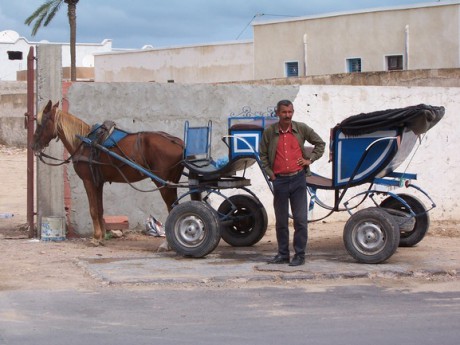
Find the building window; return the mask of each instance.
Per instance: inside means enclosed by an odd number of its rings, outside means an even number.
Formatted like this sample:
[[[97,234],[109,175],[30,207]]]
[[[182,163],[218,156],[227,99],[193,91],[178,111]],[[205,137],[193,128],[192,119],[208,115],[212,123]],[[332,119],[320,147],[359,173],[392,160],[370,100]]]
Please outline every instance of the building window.
[[[286,77],[295,77],[299,76],[299,72],[298,63],[297,61],[295,62],[286,62],[285,65],[285,73]]]
[[[351,73],[354,72],[361,72],[361,58],[350,58],[352,59],[347,59],[347,72]]]
[[[397,70],[403,70],[403,56],[401,55],[394,55],[392,56],[386,56],[386,60],[387,68],[388,71]]]
[[[21,60],[23,59],[23,55],[22,51],[7,51],[8,56],[9,60]]]

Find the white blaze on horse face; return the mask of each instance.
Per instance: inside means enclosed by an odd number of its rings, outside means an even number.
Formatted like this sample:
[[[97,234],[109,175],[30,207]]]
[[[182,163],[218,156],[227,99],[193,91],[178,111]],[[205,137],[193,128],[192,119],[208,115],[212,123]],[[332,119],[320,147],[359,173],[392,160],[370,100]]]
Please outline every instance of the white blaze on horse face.
[[[43,112],[44,109],[42,110],[37,113],[36,120],[38,125],[41,125],[42,122]]]

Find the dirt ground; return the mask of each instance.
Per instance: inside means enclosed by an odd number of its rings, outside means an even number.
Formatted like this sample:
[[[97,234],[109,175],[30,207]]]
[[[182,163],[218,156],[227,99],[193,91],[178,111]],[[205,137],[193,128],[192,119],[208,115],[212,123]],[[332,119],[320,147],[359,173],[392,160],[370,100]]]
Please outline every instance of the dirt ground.
[[[143,234],[139,231],[125,231],[123,238],[114,238],[107,241],[104,247],[95,247],[91,246],[88,239],[73,239],[60,242],[46,242],[28,238],[26,210],[26,151],[22,149],[0,146],[0,214],[11,213],[15,215],[11,218],[0,218],[0,290],[21,289],[69,289],[90,290],[102,284],[84,273],[78,265],[79,258],[96,257],[100,258],[129,257],[147,257],[156,253],[164,239]],[[309,245],[324,248],[324,250],[342,245],[341,231],[343,223],[315,223],[310,228],[310,235]],[[445,238],[448,243],[448,238],[460,237],[459,222],[432,221],[428,237]],[[272,255],[276,250],[276,242],[273,228],[269,228],[263,240],[257,244],[258,249]]]

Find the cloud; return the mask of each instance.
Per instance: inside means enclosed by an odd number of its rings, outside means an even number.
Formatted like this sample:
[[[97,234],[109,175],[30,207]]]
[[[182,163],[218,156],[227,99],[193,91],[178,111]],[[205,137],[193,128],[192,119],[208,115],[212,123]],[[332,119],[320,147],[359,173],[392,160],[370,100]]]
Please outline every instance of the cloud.
[[[157,47],[196,44],[234,40],[242,33],[240,39],[252,38],[252,27],[248,23],[253,19],[259,21],[282,19],[283,15],[290,16],[301,16],[360,9],[378,6],[392,6],[425,2],[421,0],[356,0],[352,1],[334,0],[285,0],[281,1],[263,0],[172,0],[165,1],[139,0],[132,1],[119,0],[80,0],[77,6],[77,42],[98,43],[106,39],[112,39],[114,48],[140,48],[147,43]],[[0,5],[0,30],[14,30],[31,41],[47,40],[51,42],[69,42],[69,31],[66,4],[63,4],[58,14],[48,27],[40,29],[36,37],[31,38],[32,27],[24,25],[25,19],[46,0],[15,0],[13,1],[2,1]],[[255,19],[255,14],[265,14]]]

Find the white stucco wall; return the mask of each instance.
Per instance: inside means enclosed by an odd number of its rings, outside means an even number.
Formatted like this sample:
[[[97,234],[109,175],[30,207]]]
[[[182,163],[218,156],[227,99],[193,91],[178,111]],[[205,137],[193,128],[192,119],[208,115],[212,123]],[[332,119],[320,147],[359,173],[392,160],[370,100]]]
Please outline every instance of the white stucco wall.
[[[190,120],[193,125],[205,125],[210,118],[213,122],[213,157],[216,159],[226,154],[226,148],[219,138],[227,133],[227,118],[230,113],[238,114],[244,106],[250,106],[253,112],[264,112],[280,99],[287,98],[293,100],[295,107],[295,119],[309,124],[329,143],[329,129],[347,117],[359,113],[420,104],[441,105],[446,108],[446,116],[422,139],[420,147],[408,166],[403,165],[400,169],[418,174],[418,181],[413,181],[428,192],[438,206],[430,214],[433,219],[460,219],[460,210],[457,198],[460,188],[455,179],[460,170],[460,139],[457,134],[460,126],[457,116],[460,110],[460,88],[406,87],[330,86],[259,86],[237,85],[192,85],[137,83],[75,83],[69,91],[70,112],[91,123],[111,118],[122,128],[130,131],[149,130],[162,130],[183,137],[184,120]],[[158,193],[140,193],[125,185],[113,184],[106,186],[104,197],[105,214],[121,214],[129,216],[130,226],[143,226],[145,220],[151,213],[164,222],[167,216],[166,209]],[[87,235],[91,234],[92,230],[85,193],[81,182],[71,170],[72,218],[77,231]],[[269,216],[269,223],[273,223],[272,196],[258,168],[254,167],[246,175],[252,179],[251,188],[265,205]],[[315,172],[331,177],[331,169],[327,153],[311,167]],[[348,213],[336,213],[330,220],[348,220]],[[137,185],[141,188],[152,189],[152,183],[145,181]],[[317,217],[325,213],[317,208],[312,216]],[[406,192],[427,201],[411,190]],[[332,196],[332,192],[323,192],[326,199]]]

